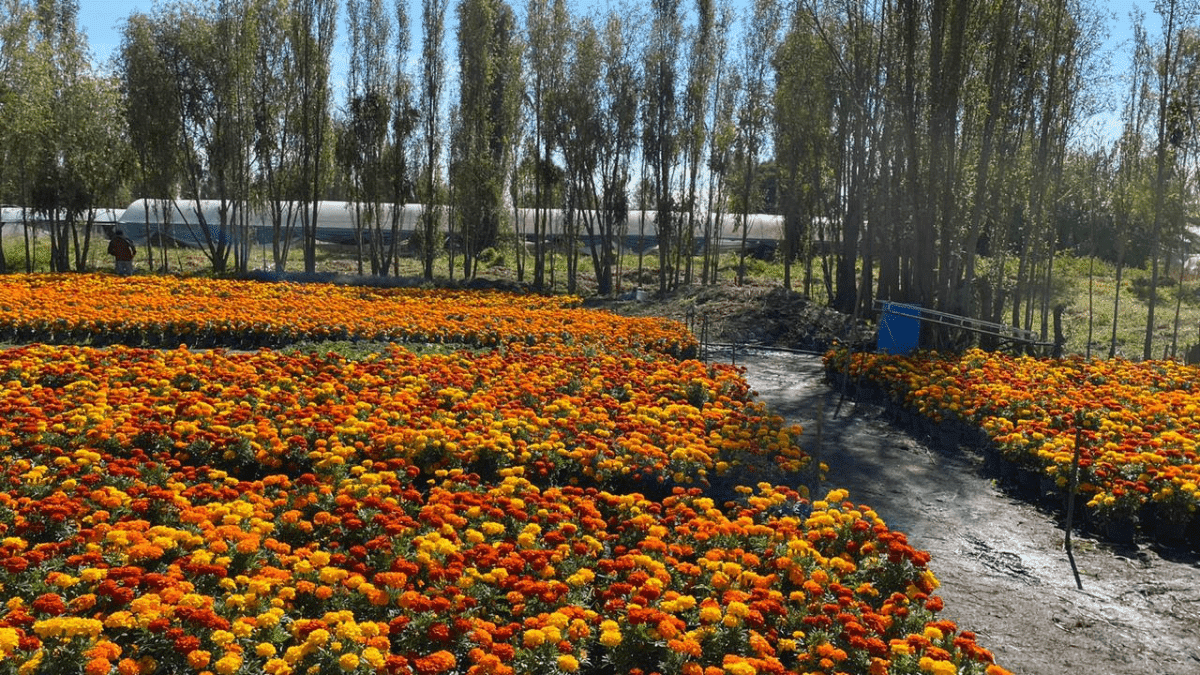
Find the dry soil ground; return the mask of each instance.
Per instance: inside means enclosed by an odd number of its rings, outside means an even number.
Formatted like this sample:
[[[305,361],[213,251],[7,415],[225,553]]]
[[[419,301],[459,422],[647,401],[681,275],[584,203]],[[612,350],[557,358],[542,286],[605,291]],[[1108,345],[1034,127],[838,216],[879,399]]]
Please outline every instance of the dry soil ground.
[[[1083,589],[1078,589],[1058,516],[1007,494],[985,473],[981,456],[971,447],[951,447],[918,437],[892,423],[888,411],[878,405],[843,400],[825,381],[820,358],[814,354],[723,347],[707,353],[713,358],[745,367],[746,379],[771,410],[805,427],[804,447],[830,467],[825,486],[847,488],[853,501],[873,507],[891,527],[907,534],[912,545],[930,551],[945,603],[944,616],[979,634],[981,643],[993,651],[999,664],[1020,674],[1147,675],[1195,675],[1200,673],[1200,560],[1192,553],[1145,545],[1118,547],[1078,534],[1073,537],[1073,555]],[[709,341],[816,350],[850,335],[846,319],[779,289],[729,288],[683,292],[645,303],[607,303],[618,313],[662,315],[688,322],[697,332],[706,327]]]

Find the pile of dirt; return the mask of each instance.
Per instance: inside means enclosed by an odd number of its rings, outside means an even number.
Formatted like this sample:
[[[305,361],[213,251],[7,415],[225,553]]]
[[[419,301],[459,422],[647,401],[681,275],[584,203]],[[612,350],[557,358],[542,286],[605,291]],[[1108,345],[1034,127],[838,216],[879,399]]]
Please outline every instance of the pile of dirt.
[[[873,328],[861,320],[856,323],[851,317],[814,302],[799,293],[774,285],[684,287],[666,294],[648,295],[639,301],[634,293],[616,299],[594,298],[585,301],[585,306],[604,309],[628,316],[660,316],[685,323],[703,342],[746,345],[823,352],[836,342],[855,344],[873,344],[875,337]]]

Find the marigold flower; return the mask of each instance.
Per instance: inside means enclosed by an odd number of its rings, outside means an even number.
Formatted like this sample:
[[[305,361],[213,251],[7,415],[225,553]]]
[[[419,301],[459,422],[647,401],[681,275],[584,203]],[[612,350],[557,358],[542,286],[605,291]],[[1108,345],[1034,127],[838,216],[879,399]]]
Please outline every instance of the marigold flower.
[[[17,648],[20,641],[20,636],[16,629],[9,627],[0,627],[0,655],[7,655]]]
[[[618,630],[606,630],[601,632],[599,641],[603,646],[611,648],[616,646],[622,642],[622,633]]]
[[[757,675],[758,671],[754,665],[745,660],[735,657],[727,656],[723,666],[724,671],[730,675]]]
[[[576,657],[570,654],[560,654],[557,660],[557,665],[560,670],[571,673],[578,671],[580,667],[580,663]]]
[[[533,649],[539,647],[547,642],[547,635],[542,629],[535,629],[526,630],[523,635],[522,643],[525,647]]]
[[[197,670],[204,669],[209,665],[211,657],[211,652],[204,650],[196,649],[189,652],[186,656],[187,661],[191,667]]]
[[[213,670],[219,675],[231,675],[241,668],[243,661],[240,655],[232,653],[227,653],[219,659],[213,665]]]
[[[361,658],[365,661],[373,668],[380,668],[386,661],[386,660],[382,652],[378,649],[374,647],[368,647],[362,650]]]
[[[709,624],[719,622],[722,618],[723,614],[719,606],[713,605],[702,605],[699,614],[700,623]]]
[[[957,675],[958,669],[954,663],[944,660],[936,660],[930,657],[926,656],[920,659],[918,665],[923,671],[931,673],[934,675]]]

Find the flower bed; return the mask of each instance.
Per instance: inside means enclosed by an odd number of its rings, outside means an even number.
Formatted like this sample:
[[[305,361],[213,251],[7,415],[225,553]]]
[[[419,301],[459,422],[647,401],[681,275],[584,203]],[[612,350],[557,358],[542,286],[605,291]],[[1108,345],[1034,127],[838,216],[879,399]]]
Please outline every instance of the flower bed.
[[[957,356],[930,354],[908,357],[830,352],[826,364],[833,371],[868,380],[885,389],[893,400],[936,421],[951,420],[982,427],[1003,457],[1016,465],[1032,467],[1065,492],[1078,436],[1081,440],[1078,486],[1094,516],[1101,521],[1123,521],[1142,514],[1177,533],[1184,533],[1200,505],[1200,457],[1197,453],[1197,439],[1200,432],[1200,370],[1172,361],[1085,360],[1080,358],[1057,360],[1016,357],[973,350]]]
[[[637,349],[683,355],[695,354],[697,342],[688,332],[672,322],[651,318],[623,318],[605,312],[581,310],[577,298],[470,291],[356,287],[324,284],[267,283],[160,276],[68,275],[11,275],[0,278],[0,341],[121,344],[174,348],[179,345],[256,347],[286,345],[301,341],[358,340],[459,344],[486,347],[518,342],[555,348],[564,344],[587,344],[610,350]]]
[[[653,355],[638,338],[642,323],[579,314],[577,326],[608,326],[606,339],[593,341],[539,329],[541,308],[514,314],[494,349],[417,354],[393,345],[354,359],[333,354],[31,345],[0,352],[0,595],[0,672],[125,673],[682,673],[704,675],[799,672],[1004,674],[970,633],[936,617],[942,605],[925,555],[839,489],[815,503],[796,490],[765,483],[737,489],[726,503],[700,489],[718,476],[747,476],[749,467],[767,461],[793,474],[809,461],[794,443],[800,430],[764,413],[735,369]],[[255,284],[221,286],[231,308],[267,292]],[[404,311],[424,314],[444,296],[413,292]],[[66,304],[61,320],[48,314],[38,320],[90,331]],[[655,344],[688,344],[669,324]],[[113,305],[109,321],[138,322],[126,315]],[[249,325],[230,310],[229,326]]]
[[[356,360],[332,353],[233,352],[33,345],[0,353],[0,452],[31,459],[97,448],[115,457],[141,453],[211,466],[248,479],[273,471],[293,476],[310,472],[333,484],[351,467],[369,461],[402,459],[431,477],[436,470],[462,469],[488,478],[525,473],[544,484],[652,488],[666,484],[700,485],[753,459],[770,462],[792,473],[805,469],[809,460],[796,443],[800,432],[750,400],[747,384],[733,367],[630,355],[558,355],[516,346],[502,351],[417,354],[394,345]]]

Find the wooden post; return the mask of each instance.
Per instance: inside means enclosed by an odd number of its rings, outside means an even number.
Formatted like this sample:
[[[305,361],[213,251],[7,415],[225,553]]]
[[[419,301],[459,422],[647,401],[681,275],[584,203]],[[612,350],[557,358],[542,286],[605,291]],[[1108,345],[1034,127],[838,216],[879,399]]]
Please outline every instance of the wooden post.
[[[1078,479],[1078,473],[1083,435],[1083,412],[1080,408],[1075,410],[1075,442],[1073,452],[1071,470],[1068,487],[1064,546],[1067,553],[1078,589],[1083,590],[1081,579],[1073,555],[1071,539],[1072,535],[1074,510]]]

